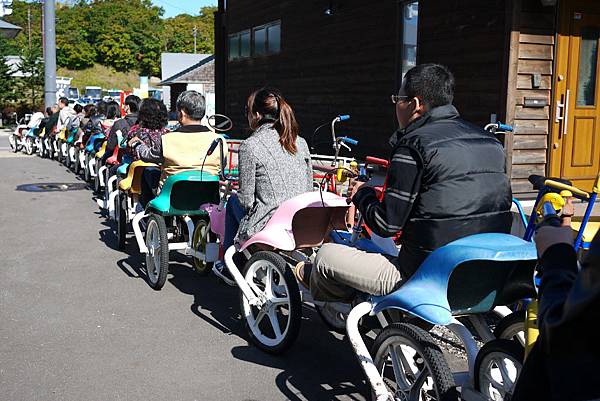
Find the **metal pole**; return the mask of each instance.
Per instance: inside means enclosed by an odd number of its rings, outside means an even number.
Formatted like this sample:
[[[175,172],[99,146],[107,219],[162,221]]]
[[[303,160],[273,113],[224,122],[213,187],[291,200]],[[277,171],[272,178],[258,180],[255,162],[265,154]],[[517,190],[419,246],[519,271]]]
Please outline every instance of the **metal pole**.
[[[28,39],[29,49],[31,52],[31,7],[29,4],[28,9]]]
[[[45,96],[44,96],[46,107],[49,107],[56,103],[56,61],[55,12],[55,0],[45,0],[44,5],[44,46],[45,52],[44,56],[45,78]]]
[[[194,53],[197,53],[197,43],[196,39],[197,35],[197,29],[196,24],[193,29],[194,45]]]

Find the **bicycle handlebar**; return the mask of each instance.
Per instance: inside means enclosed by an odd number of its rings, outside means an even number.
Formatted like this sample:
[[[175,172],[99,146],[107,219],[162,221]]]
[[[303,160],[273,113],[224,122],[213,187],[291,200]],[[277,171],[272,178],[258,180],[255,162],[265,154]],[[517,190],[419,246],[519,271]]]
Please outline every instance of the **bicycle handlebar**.
[[[548,226],[561,227],[561,219],[558,217],[555,209],[551,202],[545,202],[543,205],[543,218],[542,223],[538,224],[538,228],[544,226]]]
[[[383,166],[383,167],[388,168],[389,164],[389,161],[388,160],[370,156],[367,156],[365,160],[366,163],[369,164],[373,164]]]
[[[350,119],[350,115],[338,115],[338,118],[337,116],[338,121],[345,121]]]
[[[571,192],[575,195],[577,195],[586,199],[589,199],[590,195],[586,192],[580,189],[573,186],[569,185],[556,181],[548,179],[544,181],[544,185],[552,188],[562,190],[566,190]]]
[[[500,122],[497,122],[497,128],[500,130],[509,132],[513,132],[513,127],[507,124],[504,124]]]
[[[343,142],[347,144],[355,146],[356,145],[358,145],[358,140],[348,137],[339,137],[338,139]]]

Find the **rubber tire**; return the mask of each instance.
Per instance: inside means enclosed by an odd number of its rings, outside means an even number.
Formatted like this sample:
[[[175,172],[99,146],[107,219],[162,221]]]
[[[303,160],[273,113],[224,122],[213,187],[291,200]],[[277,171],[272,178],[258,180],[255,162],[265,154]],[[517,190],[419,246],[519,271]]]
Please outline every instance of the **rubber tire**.
[[[434,382],[435,389],[438,400],[450,401],[459,400],[459,396],[456,387],[452,372],[440,348],[435,343],[430,334],[424,330],[412,324],[406,323],[394,323],[387,327],[378,334],[373,345],[372,352],[374,363],[380,373],[383,366],[384,358],[387,354],[387,348],[393,337],[401,337],[413,347],[423,358],[428,367]],[[375,399],[374,394],[371,398]]]
[[[119,250],[124,250],[126,245],[127,225],[127,211],[124,206],[127,200],[123,193],[119,192],[119,194],[115,198],[115,214],[116,226],[117,246]]]
[[[259,260],[266,260],[276,267],[280,273],[288,289],[290,302],[289,319],[289,325],[287,333],[279,344],[272,346],[261,343],[253,334],[244,315],[244,295],[240,290],[240,309],[245,330],[248,334],[251,343],[263,351],[270,354],[280,354],[286,351],[295,341],[299,333],[302,317],[302,304],[298,284],[292,270],[287,264],[283,258],[274,252],[266,251],[259,251],[254,254],[246,263],[242,272],[244,278],[251,265]]]
[[[488,342],[480,349],[477,355],[474,366],[474,384],[475,390],[481,392],[480,387],[480,371],[482,368],[482,362],[487,355],[492,352],[501,352],[518,361],[524,361],[524,348],[514,341],[505,339],[496,339]],[[507,398],[508,401],[511,398]]]
[[[27,154],[29,155],[33,155],[34,151],[33,151],[34,149],[33,138],[28,136],[25,141],[26,141],[25,149]]]
[[[17,153],[19,149],[18,140],[18,138],[13,134],[11,134],[9,138],[9,143],[10,149],[13,153]],[[11,141],[12,138],[12,143]]]
[[[86,182],[90,182],[91,178],[92,178],[89,169],[90,154],[88,152],[85,156],[85,162],[84,175],[84,179]]]
[[[74,157],[75,161],[71,163],[71,170],[72,170],[74,174],[78,175],[80,171],[79,156],[79,149],[76,147],[74,147]]]
[[[525,310],[519,310],[508,315],[501,319],[496,326],[494,330],[494,336],[498,339],[502,339],[515,341],[513,337],[508,333],[514,332],[516,327],[520,327],[524,332],[525,322]]]
[[[95,165],[96,169],[96,175],[94,178],[94,193],[98,195],[99,195],[101,190],[100,181],[100,177],[98,173],[99,170],[98,165],[98,164]]]
[[[209,222],[206,218],[199,218],[195,223],[194,231],[192,238],[192,249],[198,250],[196,246],[198,240],[197,236],[199,236],[201,228],[204,227],[207,229],[206,238],[202,238],[202,243],[200,251],[204,253],[206,252],[206,246],[205,246],[207,242],[212,242],[216,239],[214,234],[210,231]],[[192,257],[192,265],[195,271],[200,275],[205,276],[209,274],[213,267],[214,262],[204,262],[200,261],[194,257]]]
[[[146,238],[151,226],[154,222],[158,227],[158,232],[160,245],[160,257],[158,269],[158,276],[156,282],[152,282],[147,271],[148,284],[155,290],[161,290],[166,281],[169,269],[169,252],[166,223],[162,216],[155,214],[151,214],[148,220],[148,224],[146,232]],[[146,256],[146,269],[148,269],[148,260],[150,256],[149,252]]]

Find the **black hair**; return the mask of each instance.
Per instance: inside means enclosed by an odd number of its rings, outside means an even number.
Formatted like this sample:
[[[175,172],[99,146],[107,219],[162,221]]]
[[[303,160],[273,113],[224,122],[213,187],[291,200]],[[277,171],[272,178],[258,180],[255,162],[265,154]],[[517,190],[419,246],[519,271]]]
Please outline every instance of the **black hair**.
[[[59,99],[59,103],[61,103],[66,106],[70,105],[69,104],[69,99],[66,97],[60,97]]]
[[[200,121],[205,115],[206,104],[204,96],[196,91],[192,90],[188,90],[181,93],[178,97],[176,103],[176,111],[184,111],[188,115],[190,119]]]
[[[47,107],[46,110],[46,112],[48,116],[52,116],[53,113],[52,108],[53,107]]]
[[[112,101],[107,103],[106,108],[106,119],[114,119],[120,117],[120,109],[119,105],[116,101]]]
[[[89,117],[93,116],[97,114],[97,109],[95,105],[93,104],[86,104],[86,106],[84,106],[84,109],[85,117]]]
[[[428,109],[451,104],[453,100],[455,83],[453,75],[448,68],[442,65],[430,63],[419,65],[410,69],[406,74],[404,78],[404,93],[410,98],[416,97],[420,98]]]
[[[97,113],[100,115],[106,115],[107,104],[105,101],[101,100],[97,103],[96,107]]]
[[[162,101],[151,98],[147,98],[142,101],[138,115],[138,121],[141,127],[156,130],[164,128],[168,122],[168,113],[166,107]]]
[[[81,104],[75,104],[73,107],[73,108],[76,113],[80,113],[83,109],[83,105],[82,107]]]
[[[134,95],[129,95],[125,98],[124,105],[129,106],[130,113],[131,112],[138,112],[140,106],[141,100],[138,96]]]

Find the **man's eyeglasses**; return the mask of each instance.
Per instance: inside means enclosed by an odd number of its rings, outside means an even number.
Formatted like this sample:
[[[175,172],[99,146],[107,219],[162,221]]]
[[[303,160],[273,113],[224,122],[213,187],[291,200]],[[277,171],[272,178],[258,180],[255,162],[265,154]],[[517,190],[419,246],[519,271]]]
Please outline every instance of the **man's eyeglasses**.
[[[409,97],[410,96],[402,95],[391,95],[391,99],[392,103],[396,104],[397,103],[401,101],[404,101],[408,99]]]

